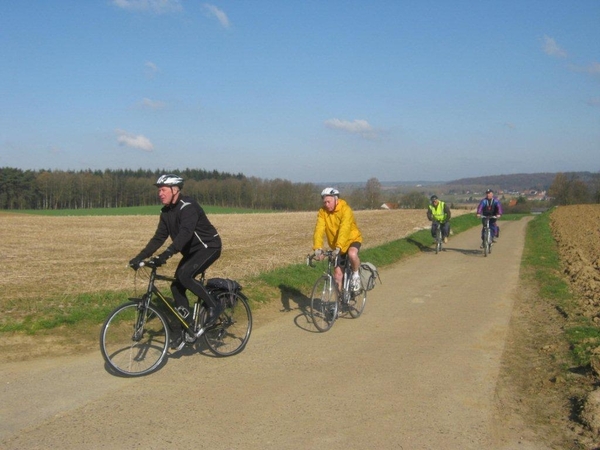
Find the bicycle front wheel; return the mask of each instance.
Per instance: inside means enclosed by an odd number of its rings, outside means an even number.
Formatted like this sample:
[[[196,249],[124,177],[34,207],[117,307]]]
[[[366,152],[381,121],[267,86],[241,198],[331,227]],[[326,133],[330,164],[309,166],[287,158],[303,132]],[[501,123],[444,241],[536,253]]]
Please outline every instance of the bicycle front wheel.
[[[486,230],[484,240],[484,255],[486,258],[490,252],[491,254],[491,234],[489,230]]]
[[[150,304],[146,309],[141,304],[134,302],[128,302],[118,307],[109,315],[101,329],[100,338],[100,347],[104,359],[110,368],[125,376],[139,376],[147,374],[157,369],[167,354],[169,342],[169,333],[167,321],[163,314]]]
[[[332,279],[327,276],[323,276],[318,279],[313,288],[311,296],[311,314],[312,322],[319,331],[324,332],[330,329],[337,318],[338,314],[338,308],[337,293],[335,288],[332,284]]]
[[[245,347],[249,339],[252,328],[252,317],[250,308],[247,299],[243,294],[239,293],[222,292],[216,296],[218,300],[224,302],[226,306],[224,311],[216,322],[216,325],[207,330],[203,336],[205,342],[210,351],[218,356],[231,356],[241,352]]]
[[[367,292],[363,285],[363,287],[360,291],[351,293],[350,298],[348,305],[348,309],[349,313],[352,318],[358,318],[362,313],[364,309],[366,303],[367,297]]]

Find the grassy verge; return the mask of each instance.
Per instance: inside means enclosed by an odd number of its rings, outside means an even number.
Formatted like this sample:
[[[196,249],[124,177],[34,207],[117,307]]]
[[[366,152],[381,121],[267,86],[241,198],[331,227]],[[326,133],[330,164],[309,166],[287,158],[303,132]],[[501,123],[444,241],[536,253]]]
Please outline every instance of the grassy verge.
[[[100,292],[55,298],[33,299],[8,302],[0,307],[0,332],[20,332],[32,334],[65,326],[95,326],[102,323],[111,310],[132,295],[132,291],[125,292]],[[240,280],[249,299],[256,305],[269,303],[275,299],[281,299],[284,305],[292,301],[300,304],[307,299],[317,275],[321,271],[302,264],[295,264],[277,269],[246,280]],[[384,267],[405,258],[416,254],[434,244],[429,230],[421,230],[404,239],[396,240],[374,248],[364,248],[361,252],[361,260],[370,262],[379,267]],[[481,223],[475,216],[469,214],[454,218],[451,222],[453,233],[458,234]],[[503,220],[519,219],[523,216],[507,216]]]
[[[600,345],[600,329],[589,319],[584,316],[579,303],[572,293],[570,288],[561,271],[559,252],[550,227],[549,211],[537,217],[529,223],[527,233],[523,258],[524,276],[527,281],[533,281],[538,288],[539,297],[554,306],[566,320],[566,325],[564,329],[564,337],[571,347],[571,357],[575,365],[582,367],[589,366],[590,362],[591,351]]]
[[[89,294],[82,294],[75,296],[62,296],[58,298],[36,299],[7,302],[0,312],[0,332],[23,332],[27,334],[34,335],[41,331],[51,330],[65,326],[88,326],[102,323],[113,309],[118,305],[125,302],[132,293],[128,292],[98,292]]]

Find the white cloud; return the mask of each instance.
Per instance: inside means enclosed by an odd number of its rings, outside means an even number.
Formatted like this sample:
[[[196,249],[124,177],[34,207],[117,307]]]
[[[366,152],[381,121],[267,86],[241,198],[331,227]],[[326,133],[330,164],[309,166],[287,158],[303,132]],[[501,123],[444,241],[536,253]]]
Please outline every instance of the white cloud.
[[[543,41],[543,50],[547,55],[562,58],[564,58],[568,56],[566,51],[559,46],[554,39],[544,34]]]
[[[183,10],[180,0],[112,0],[113,5],[125,10],[144,12],[148,11],[156,13],[178,12]]]
[[[166,105],[164,102],[150,99],[145,97],[142,101],[142,107],[149,109],[156,110],[164,109]]]
[[[205,3],[203,6],[206,11],[207,11],[209,15],[214,16],[220,23],[224,28],[229,28],[230,24],[229,20],[225,12],[213,5]]]
[[[596,77],[600,76],[600,63],[596,62],[593,63],[587,66],[581,66],[573,64],[570,64],[569,67],[573,72],[589,74],[590,75]]]
[[[154,147],[150,140],[146,137],[142,135],[134,135],[118,128],[116,131],[117,137],[117,141],[119,145],[126,146],[150,152],[152,151]]]
[[[148,61],[144,63],[146,77],[153,78],[154,76],[159,70],[156,64],[150,61]]]
[[[373,127],[365,120],[360,119],[356,119],[353,121],[342,120],[335,118],[331,119],[327,119],[324,123],[327,128],[333,129],[340,130],[353,134],[358,134],[367,139],[371,139],[376,137],[376,133]]]
[[[600,107],[600,97],[596,97],[594,98],[590,98],[586,103],[590,106],[596,107]]]

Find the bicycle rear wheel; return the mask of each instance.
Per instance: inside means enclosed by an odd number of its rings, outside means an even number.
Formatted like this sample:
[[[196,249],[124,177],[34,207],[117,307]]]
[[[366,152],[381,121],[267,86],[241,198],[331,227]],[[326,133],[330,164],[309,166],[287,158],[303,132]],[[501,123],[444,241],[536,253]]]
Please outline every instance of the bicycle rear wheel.
[[[327,276],[323,276],[318,279],[313,288],[311,295],[311,301],[310,305],[312,322],[319,331],[324,332],[330,329],[337,318],[338,314],[338,309],[337,292],[335,288],[332,284],[331,278]]]
[[[169,342],[169,333],[167,321],[163,314],[150,304],[147,309],[135,302],[128,302],[118,307],[109,315],[101,329],[100,338],[100,348],[104,359],[110,368],[125,376],[139,376],[147,374],[157,369],[167,354]]]
[[[252,317],[250,308],[246,297],[240,293],[221,292],[216,296],[218,300],[224,302],[226,306],[224,311],[216,322],[216,325],[207,330],[203,335],[204,341],[211,352],[218,356],[232,356],[242,351],[245,347],[249,339],[252,328]]]

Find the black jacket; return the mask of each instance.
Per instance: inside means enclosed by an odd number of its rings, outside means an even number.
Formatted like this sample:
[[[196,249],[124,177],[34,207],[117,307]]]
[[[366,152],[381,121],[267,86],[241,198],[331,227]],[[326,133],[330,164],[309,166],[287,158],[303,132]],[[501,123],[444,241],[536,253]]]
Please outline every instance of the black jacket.
[[[217,231],[211,223],[202,208],[192,197],[180,196],[176,204],[162,207],[158,227],[153,237],[139,255],[144,258],[148,258],[165,243],[169,236],[173,241],[166,250],[173,254],[180,252],[185,256],[196,251],[201,248],[221,248],[221,240]]]

